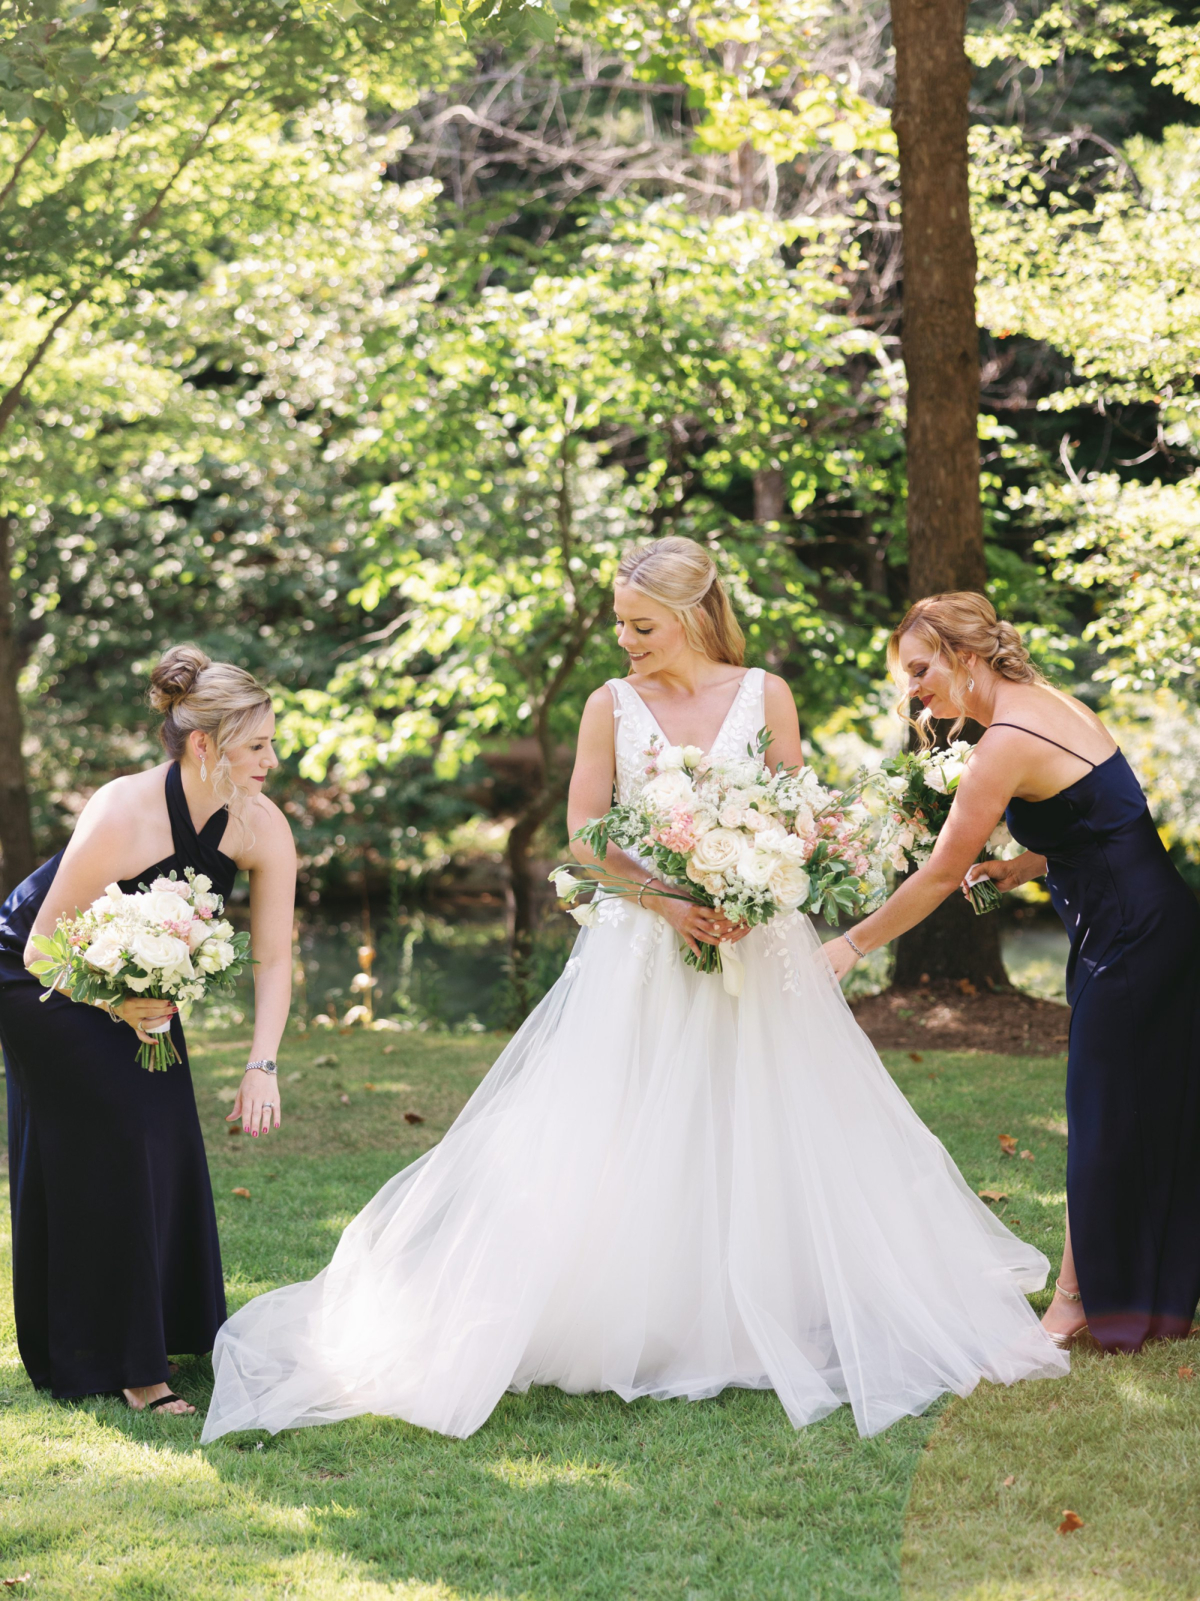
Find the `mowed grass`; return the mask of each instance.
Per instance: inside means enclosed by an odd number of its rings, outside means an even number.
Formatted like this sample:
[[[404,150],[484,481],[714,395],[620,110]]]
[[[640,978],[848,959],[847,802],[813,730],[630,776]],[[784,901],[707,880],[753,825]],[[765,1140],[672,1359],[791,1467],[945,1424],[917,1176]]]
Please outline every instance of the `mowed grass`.
[[[797,1434],[772,1395],[733,1391],[709,1403],[622,1403],[611,1396],[567,1397],[551,1390],[505,1398],[485,1427],[466,1442],[444,1440],[392,1420],[368,1418],[271,1437],[242,1435],[201,1450],[197,1419],[144,1418],[109,1400],[64,1406],[34,1395],[16,1358],[5,1265],[0,1385],[0,1578],[32,1574],[15,1594],[139,1598],[491,1598],[727,1598],[898,1601],[904,1512],[915,1473],[918,1484],[908,1570],[956,1572],[973,1535],[958,1525],[965,1489],[957,1459],[964,1430],[987,1418],[1002,1438],[1011,1414],[1020,1446],[1025,1412],[1082,1393],[1078,1380],[991,1391],[942,1410],[935,1452],[923,1450],[937,1419],[906,1420],[875,1440],[859,1441],[847,1410]],[[191,1054],[209,1151],[232,1304],[323,1267],[344,1224],[390,1173],[436,1142],[499,1050],[499,1038],[322,1034],[288,1039],[283,1070],[286,1128],[263,1142],[226,1134],[223,1117],[249,1041],[236,1035],[197,1037]],[[1062,1063],[927,1052],[922,1061],[893,1055],[888,1065],[977,1187],[1005,1189],[1012,1226],[1050,1252],[1062,1231]],[[1045,1533],[1044,1507],[1025,1490],[1004,1505],[1031,1541]],[[205,1360],[184,1363],[175,1385],[203,1409],[212,1377]],[[998,1133],[1013,1133],[1034,1161],[1002,1156]],[[978,1481],[994,1498],[995,1438]],[[1054,1437],[1029,1424],[1032,1459]],[[945,1455],[954,1486],[935,1477]],[[951,1586],[929,1595],[975,1595]]]

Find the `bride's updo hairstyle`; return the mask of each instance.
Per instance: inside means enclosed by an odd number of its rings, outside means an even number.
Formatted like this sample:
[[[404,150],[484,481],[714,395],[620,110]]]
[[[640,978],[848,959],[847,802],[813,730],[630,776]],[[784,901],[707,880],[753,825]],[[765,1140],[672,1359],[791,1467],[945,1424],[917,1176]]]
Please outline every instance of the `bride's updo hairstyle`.
[[[1016,683],[1046,683],[1045,678],[1034,665],[1015,626],[999,618],[989,600],[981,594],[967,591],[946,593],[927,597],[915,603],[889,638],[887,654],[888,666],[899,691],[896,708],[903,721],[915,728],[923,746],[932,743],[931,715],[927,708],[914,719],[910,714],[910,702],[900,661],[900,641],[910,633],[949,669],[948,696],[961,713],[950,734],[956,738],[966,720],[965,695],[971,674],[962,657],[973,654],[1001,677]]]
[[[149,704],[164,717],[159,736],[165,752],[173,760],[181,760],[191,731],[202,731],[215,743],[217,756],[211,773],[215,796],[236,816],[243,797],[229,776],[228,750],[246,742],[272,706],[269,693],[248,671],[229,663],[215,662],[194,645],[178,645],[167,650],[150,673]]]
[[[620,562],[616,582],[633,587],[671,612],[681,622],[689,647],[712,660],[739,666],[743,664],[745,640],[709,552],[696,541],[674,535],[628,551]]]

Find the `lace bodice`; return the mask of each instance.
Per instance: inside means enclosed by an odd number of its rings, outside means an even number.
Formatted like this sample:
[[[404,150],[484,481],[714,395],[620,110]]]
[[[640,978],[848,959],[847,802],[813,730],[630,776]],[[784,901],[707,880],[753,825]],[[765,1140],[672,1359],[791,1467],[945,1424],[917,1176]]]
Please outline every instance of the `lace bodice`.
[[[645,779],[648,749],[656,736],[663,745],[670,743],[648,706],[625,679],[608,680],[614,703],[617,801],[623,805],[634,799]],[[765,723],[764,688],[764,670],[752,667],[746,672],[714,743],[707,754],[722,760],[743,755]]]

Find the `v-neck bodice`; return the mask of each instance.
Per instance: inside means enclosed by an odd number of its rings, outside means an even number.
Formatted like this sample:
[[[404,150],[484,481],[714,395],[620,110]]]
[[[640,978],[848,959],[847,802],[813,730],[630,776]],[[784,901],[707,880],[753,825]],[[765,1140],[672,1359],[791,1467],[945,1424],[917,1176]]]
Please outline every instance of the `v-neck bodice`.
[[[626,679],[610,679],[608,683],[614,702],[616,766],[616,796],[619,803],[626,804],[635,798],[645,780],[648,752],[655,738],[665,745],[672,744],[648,705]],[[759,668],[750,668],[744,675],[715,739],[707,754],[710,758],[724,759],[744,753],[747,746],[752,744],[765,721],[764,690],[765,672]]]

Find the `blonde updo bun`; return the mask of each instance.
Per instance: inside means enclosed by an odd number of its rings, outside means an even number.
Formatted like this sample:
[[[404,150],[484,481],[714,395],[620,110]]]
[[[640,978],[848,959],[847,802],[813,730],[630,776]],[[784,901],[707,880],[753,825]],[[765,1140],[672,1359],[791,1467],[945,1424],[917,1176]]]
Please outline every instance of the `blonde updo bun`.
[[[248,671],[229,663],[213,661],[195,645],[184,644],[167,649],[150,674],[149,703],[164,716],[159,736],[166,754],[176,762],[184,758],[190,733],[200,730],[212,740],[217,752],[211,775],[215,795],[239,820],[247,797],[231,780],[228,751],[250,740],[271,708],[270,694]]]
[[[191,692],[200,673],[211,665],[211,659],[195,646],[185,644],[170,648],[156,664],[151,673],[149,695],[150,703],[154,710],[165,715]]]
[[[694,540],[673,535],[627,551],[619,564],[616,582],[636,589],[672,612],[681,622],[690,647],[713,661],[739,666],[743,664],[745,640],[710,553]]]
[[[1016,627],[998,617],[990,601],[979,593],[964,591],[929,596],[913,604],[889,639],[887,655],[889,668],[899,690],[897,709],[902,719],[916,729],[923,744],[931,743],[931,713],[926,709],[912,719],[905,675],[900,664],[900,640],[912,633],[934,656],[946,661],[950,674],[948,696],[961,713],[950,734],[956,736],[966,720],[965,694],[971,673],[961,658],[971,654],[1009,682],[1032,684],[1047,682],[1032,661]]]

